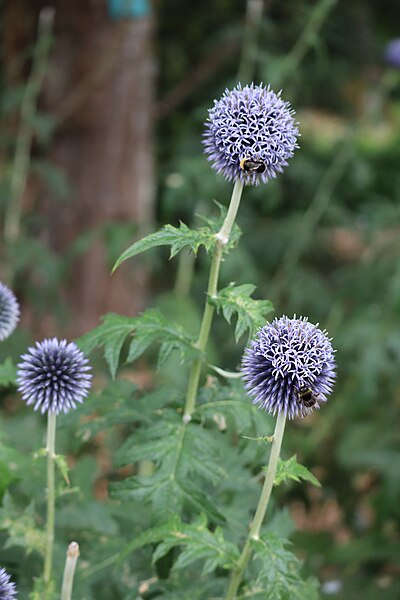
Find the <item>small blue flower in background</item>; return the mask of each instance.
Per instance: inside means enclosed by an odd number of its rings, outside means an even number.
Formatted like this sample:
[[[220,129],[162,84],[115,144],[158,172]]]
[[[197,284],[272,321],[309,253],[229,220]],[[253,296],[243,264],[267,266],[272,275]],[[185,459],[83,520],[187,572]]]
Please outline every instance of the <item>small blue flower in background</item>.
[[[283,316],[264,326],[246,349],[242,361],[242,371],[245,387],[255,404],[272,414],[283,412],[291,419],[297,416],[305,416],[327,401],[327,396],[332,390],[335,374],[334,352],[326,331],[321,330],[304,318],[290,318]]]
[[[17,594],[15,584],[11,580],[11,578],[4,568],[0,568],[0,600],[13,600],[17,597],[16,594]]]
[[[137,18],[148,15],[150,11],[150,4],[148,0],[108,0],[108,8],[109,14],[112,19],[129,18]]]
[[[396,68],[400,68],[400,38],[395,38],[388,43],[385,50],[385,60],[388,65]]]
[[[265,183],[282,171],[297,146],[298,129],[294,119],[294,112],[288,103],[281,99],[280,92],[276,94],[268,87],[253,84],[243,87],[239,83],[232,91],[226,90],[221,99],[214,102],[214,107],[209,111],[204,138],[205,152],[214,169],[230,181],[240,179],[246,184],[257,185],[261,182]]]
[[[58,414],[62,412],[66,413],[71,409],[76,408],[76,403],[81,403],[88,394],[91,384],[90,366],[86,357],[74,342],[69,343],[65,340],[58,340],[54,338],[38,342],[21,357],[22,361],[18,366],[17,377],[18,389],[27,405],[34,405],[34,410],[38,410],[42,413],[49,411]]]
[[[8,337],[9,337],[14,330],[19,320],[20,312],[19,305],[13,293],[7,286],[0,282],[0,342]]]

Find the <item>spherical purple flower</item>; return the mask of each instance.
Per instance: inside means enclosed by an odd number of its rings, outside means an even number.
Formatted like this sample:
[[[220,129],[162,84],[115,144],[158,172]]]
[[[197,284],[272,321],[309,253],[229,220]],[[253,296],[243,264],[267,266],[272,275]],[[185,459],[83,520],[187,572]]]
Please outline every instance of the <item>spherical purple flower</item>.
[[[400,68],[400,38],[393,38],[387,45],[385,49],[385,60],[388,65],[396,68]]]
[[[240,179],[246,184],[257,185],[261,182],[265,183],[283,170],[297,145],[298,129],[294,120],[294,112],[288,103],[281,99],[280,92],[276,94],[268,87],[253,84],[243,87],[239,83],[232,91],[226,90],[222,98],[214,103],[214,107],[209,111],[204,138],[205,151],[215,170],[230,181]]]
[[[49,411],[59,414],[61,412],[67,413],[71,408],[76,408],[76,403],[81,403],[88,393],[91,383],[90,367],[87,359],[74,342],[69,343],[65,340],[58,340],[54,338],[45,340],[28,349],[27,353],[21,357],[22,361],[18,366],[17,377],[18,388],[24,401],[29,405],[34,405],[34,410],[38,410],[42,413]]]
[[[14,600],[17,594],[15,584],[11,580],[11,578],[4,568],[0,568],[0,600]]]
[[[13,293],[7,286],[0,282],[0,342],[8,337],[9,337],[14,330],[19,320],[20,312],[18,303]]]
[[[283,412],[291,419],[297,416],[305,416],[327,401],[327,396],[332,390],[335,374],[334,352],[327,332],[308,322],[307,318],[290,318],[283,316],[266,325],[261,329],[245,351],[242,362],[242,371],[246,389],[256,404],[272,414]]]

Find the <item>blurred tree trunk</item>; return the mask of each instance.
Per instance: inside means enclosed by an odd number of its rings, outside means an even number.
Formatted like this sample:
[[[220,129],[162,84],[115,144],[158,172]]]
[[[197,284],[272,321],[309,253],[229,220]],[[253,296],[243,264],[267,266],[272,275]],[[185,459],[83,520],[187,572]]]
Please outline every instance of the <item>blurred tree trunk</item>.
[[[62,202],[49,198],[45,204],[52,223],[48,233],[51,246],[62,254],[82,233],[110,222],[123,224],[136,223],[140,226],[150,221],[153,214],[154,191],[153,184],[153,139],[152,116],[155,69],[152,42],[152,19],[150,15],[113,21],[108,17],[106,0],[51,0],[47,4],[55,7],[55,39],[43,95],[44,109],[54,113],[59,122],[51,145],[49,158],[65,172],[73,190],[69,198]],[[106,260],[105,244],[101,234],[74,263],[70,280],[62,291],[72,315],[69,335],[79,335],[98,323],[99,317],[107,311],[134,314],[144,307],[146,299],[146,275],[143,269],[131,263],[123,266],[116,274],[110,277],[110,262]],[[25,3],[25,9],[34,10],[37,16],[44,2]]]
[[[51,233],[54,245],[60,250],[67,247],[83,231],[111,221],[142,224],[150,220],[153,212],[153,181],[152,116],[154,68],[152,52],[152,17],[111,21],[107,14],[106,1],[76,0],[56,0],[56,36],[52,68],[49,79],[47,101],[65,121],[54,141],[53,156],[57,164],[66,170],[73,187],[73,195],[62,210],[52,203],[54,228]],[[134,315],[145,304],[146,286],[145,273],[138,266],[127,265],[111,277],[110,266],[106,261],[104,241],[99,238],[74,266],[69,297],[74,317],[73,334],[79,334],[96,324],[100,316],[109,310]]]

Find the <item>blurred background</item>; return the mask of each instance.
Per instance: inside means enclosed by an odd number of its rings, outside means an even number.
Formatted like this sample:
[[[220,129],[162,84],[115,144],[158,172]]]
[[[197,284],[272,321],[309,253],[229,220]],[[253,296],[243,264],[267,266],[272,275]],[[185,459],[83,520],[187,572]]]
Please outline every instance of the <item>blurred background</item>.
[[[127,263],[111,278],[110,269],[117,256],[134,240],[166,223],[200,224],[200,216],[219,212],[212,200],[226,205],[232,187],[213,172],[202,153],[201,136],[208,109],[227,87],[252,81],[268,83],[295,107],[301,131],[300,147],[283,175],[265,186],[245,189],[238,220],[243,232],[241,243],[223,264],[221,286],[231,282],[257,284],[257,297],[272,300],[276,314],[303,315],[327,328],[337,349],[338,381],[333,397],[321,413],[288,427],[286,445],[322,480],[322,489],[294,486],[283,499],[297,528],[291,539],[306,568],[320,578],[324,597],[395,600],[400,597],[400,380],[400,41],[400,3],[396,0],[205,0],[197,3],[180,0],[58,0],[46,3],[36,0],[4,0],[1,10],[2,46],[0,81],[0,279],[12,287],[22,305],[22,328],[0,347],[1,360],[10,355],[15,361],[31,340],[50,335],[79,336],[91,329],[107,311],[133,315],[152,304],[196,333],[201,313],[208,270],[208,257],[184,255],[168,263],[166,251],[153,252]],[[217,319],[210,352],[215,362],[233,370],[238,365],[245,341],[238,347],[228,326]],[[16,447],[24,448],[27,426],[35,438],[35,424],[12,398],[1,396],[1,411]],[[151,377],[151,356],[137,367],[136,379]]]

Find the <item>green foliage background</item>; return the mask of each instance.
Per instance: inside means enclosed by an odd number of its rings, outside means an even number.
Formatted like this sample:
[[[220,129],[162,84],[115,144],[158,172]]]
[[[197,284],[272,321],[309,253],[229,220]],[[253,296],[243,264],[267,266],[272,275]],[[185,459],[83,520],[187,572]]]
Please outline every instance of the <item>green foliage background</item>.
[[[289,423],[284,442],[285,459],[294,455],[320,479],[321,488],[285,483],[275,494],[268,537],[251,572],[253,584],[272,576],[275,588],[281,573],[262,573],[272,548],[285,563],[287,548],[280,540],[290,536],[296,555],[304,561],[303,575],[317,576],[322,583],[321,597],[326,597],[334,582],[338,600],[375,600],[379,593],[389,600],[400,597],[399,505],[400,481],[399,457],[400,271],[399,223],[400,177],[400,72],[389,71],[383,61],[384,44],[399,33],[400,8],[394,0],[272,2],[259,26],[258,52],[241,63],[242,73],[281,89],[296,109],[302,135],[301,146],[284,174],[266,186],[245,190],[238,221],[243,233],[239,246],[224,260],[220,288],[256,284],[255,299],[272,302],[276,314],[302,314],[327,328],[337,349],[338,382],[329,404],[307,421]],[[229,435],[261,437],[272,434],[272,420],[247,406],[235,383],[229,384],[229,398],[240,403],[211,411],[209,403],[224,401],[228,393],[215,378],[204,389],[198,419],[208,425],[188,435],[186,455],[194,458],[204,449],[200,490],[185,490],[186,476],[194,464],[182,462],[173,490],[167,488],[168,467],[181,422],[178,417],[188,372],[173,349],[190,346],[179,326],[195,337],[201,314],[209,262],[203,246],[194,265],[186,249],[166,265],[168,254],[163,248],[132,259],[145,261],[152,273],[153,310],[147,311],[142,346],[127,347],[126,337],[138,324],[114,315],[103,323],[121,326],[119,339],[105,350],[114,373],[120,358],[140,361],[126,368],[111,382],[100,354],[93,354],[103,389],[74,414],[60,420],[59,450],[70,458],[72,488],[64,488],[58,502],[56,564],[61,573],[66,542],[78,535],[82,558],[77,576],[77,598],[139,598],[139,584],[156,573],[159,579],[157,591],[143,592],[143,598],[218,598],[224,571],[235,551],[230,547],[244,534],[257,496],[257,481],[245,478],[265,462],[263,441],[231,444],[224,437],[216,450],[212,435],[226,424]],[[192,3],[168,0],[158,5],[157,54],[160,66],[157,153],[159,171],[157,215],[160,227],[167,223],[203,227],[202,217],[219,214],[212,200],[226,206],[232,188],[213,173],[202,154],[201,133],[207,107],[237,80],[245,3],[228,1]],[[0,372],[1,385],[0,490],[2,495],[0,561],[17,578],[22,598],[27,598],[32,576],[40,574],[44,501],[44,463],[31,457],[44,443],[44,422],[14,400],[12,363],[3,363]],[[223,317],[237,319],[225,303],[215,321],[209,362],[234,371],[247,338],[235,342],[235,335]],[[65,261],[38,246],[28,256],[22,239],[19,256],[24,270],[34,258],[36,272],[51,273],[43,310],[63,311],[57,303],[56,281],[66,273]],[[218,63],[209,76],[168,112],[162,112],[163,98],[202,61]],[[173,532],[181,527],[172,514],[162,515],[163,524],[158,525],[159,510],[196,512],[197,493],[214,528],[208,530],[203,517],[185,523],[189,543],[179,555]],[[209,557],[204,569],[217,574],[209,590],[197,586],[202,570],[195,561],[203,556],[206,537],[225,552]],[[165,494],[159,497],[136,486],[137,477],[155,478],[151,467],[162,455],[165,479],[155,482]],[[20,332],[1,346],[2,359],[10,355],[15,362],[28,343],[30,332]],[[163,394],[152,391],[146,396],[132,380],[149,371],[151,379],[166,385]],[[228,507],[230,526],[222,540],[218,499]],[[67,184],[46,167],[41,171],[63,195]],[[23,291],[39,308],[42,302],[30,280]],[[122,537],[128,530],[137,533],[124,539],[128,559],[117,563]],[[153,344],[163,326],[167,337],[159,355]],[[298,598],[312,598],[313,580],[303,593],[297,581]],[[212,468],[216,451],[227,478]],[[295,598],[293,590],[278,591],[275,598]],[[189,242],[193,250],[208,243],[207,237]],[[221,52],[234,45],[226,60],[218,62]],[[252,598],[268,598],[262,586],[258,596],[253,589]],[[151,503],[156,522],[151,524],[147,504]],[[2,110],[6,111],[9,90],[4,90]],[[144,473],[126,466],[139,461]],[[84,341],[89,349],[96,345],[93,337]],[[107,499],[106,488],[111,483],[113,500]],[[151,535],[143,532],[145,526],[154,525]],[[167,332],[170,322],[177,322],[179,327]],[[1,207],[7,200],[3,182]],[[26,231],[36,228],[31,217]],[[145,441],[139,436],[148,425]]]

